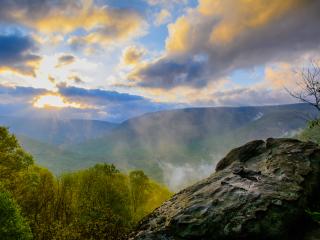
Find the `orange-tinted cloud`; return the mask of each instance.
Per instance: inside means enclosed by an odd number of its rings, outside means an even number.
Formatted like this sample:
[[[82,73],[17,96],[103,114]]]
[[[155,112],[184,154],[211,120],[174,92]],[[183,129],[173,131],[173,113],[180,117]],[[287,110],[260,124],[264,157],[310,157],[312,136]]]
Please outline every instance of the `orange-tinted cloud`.
[[[168,26],[169,35],[166,41],[166,51],[163,57],[135,70],[129,76],[134,78],[138,85],[145,87],[162,87],[167,89],[182,85],[189,85],[200,88],[211,82],[226,76],[236,69],[248,68],[269,63],[275,61],[285,61],[298,58],[307,52],[320,50],[320,30],[319,26],[320,20],[320,2],[316,0],[272,0],[268,1],[262,0],[199,0],[199,5],[195,8],[187,10],[184,15]]]
[[[210,15],[208,2],[213,2],[215,11],[211,11],[211,15],[219,17],[219,22],[212,30],[210,37],[210,42],[213,44],[226,44],[231,41],[235,41],[237,37],[239,37],[247,31],[254,29],[260,28],[277,20],[287,13],[297,8],[299,4],[303,4],[303,1],[297,0],[286,0],[282,1],[274,0],[267,1],[257,0],[241,0],[237,1],[227,0],[222,1],[222,0],[215,1],[201,0],[198,10],[205,15]],[[229,10],[233,8],[233,12]]]
[[[27,26],[45,34],[58,33],[64,34],[73,32],[79,29],[83,29],[86,33],[82,39],[90,43],[104,43],[108,44],[117,41],[125,41],[145,33],[146,23],[141,15],[135,11],[126,9],[117,9],[106,6],[97,5],[93,0],[67,1],[61,0],[56,1],[42,0],[28,1],[21,3],[17,1],[5,0],[1,3],[0,20],[15,22]]]
[[[142,58],[146,51],[145,49],[135,46],[132,46],[128,47],[124,50],[122,58],[123,63],[127,65],[136,65],[140,63]]]
[[[290,88],[296,85],[297,79],[298,77],[293,66],[287,63],[278,63],[278,64],[271,67],[267,67],[265,70],[265,84],[274,89],[279,89]]]
[[[40,95],[34,98],[33,101],[33,106],[37,108],[67,108],[86,109],[94,109],[97,107],[86,104],[78,102],[71,101],[65,97],[60,94],[54,93],[49,93],[41,95]]]
[[[171,53],[180,52],[185,52],[190,48],[190,44],[192,40],[192,36],[191,32],[192,28],[191,24],[189,23],[189,19],[185,16],[181,16],[175,23],[168,26],[169,36],[167,40],[166,41],[166,47],[167,51]]]

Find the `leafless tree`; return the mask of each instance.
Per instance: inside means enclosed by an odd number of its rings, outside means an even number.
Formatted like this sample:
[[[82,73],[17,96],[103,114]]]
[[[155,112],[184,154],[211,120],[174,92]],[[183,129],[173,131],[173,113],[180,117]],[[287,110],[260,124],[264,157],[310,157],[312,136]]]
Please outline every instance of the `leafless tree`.
[[[320,65],[315,60],[311,60],[309,65],[301,70],[297,71],[298,76],[297,87],[298,90],[292,90],[292,91],[286,88],[286,91],[293,97],[297,99],[302,102],[307,103],[313,106],[319,111],[320,111]]]

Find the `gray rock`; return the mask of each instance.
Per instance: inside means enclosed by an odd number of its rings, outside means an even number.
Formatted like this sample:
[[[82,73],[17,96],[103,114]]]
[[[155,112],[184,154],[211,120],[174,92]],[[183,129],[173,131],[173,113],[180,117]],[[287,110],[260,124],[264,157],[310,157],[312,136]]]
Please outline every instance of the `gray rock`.
[[[301,142],[293,139],[269,139],[265,141],[254,141],[233,150],[219,162],[216,168],[216,172],[209,177],[179,192],[143,220],[129,239],[136,240],[174,240],[195,239],[199,240],[252,239],[303,239],[307,232],[311,232],[310,228],[315,224],[305,212],[307,208],[314,209],[320,202],[320,150],[317,144]]]

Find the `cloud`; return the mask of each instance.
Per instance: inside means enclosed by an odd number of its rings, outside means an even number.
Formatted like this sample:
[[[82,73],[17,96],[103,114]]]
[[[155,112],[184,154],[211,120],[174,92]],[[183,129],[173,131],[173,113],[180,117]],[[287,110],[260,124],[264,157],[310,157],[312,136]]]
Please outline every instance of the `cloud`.
[[[73,75],[74,76],[70,76],[67,78],[77,84],[82,84],[86,82],[82,80],[79,76]]]
[[[143,35],[145,33],[147,24],[140,15],[135,12],[131,10],[125,9],[110,9],[106,8],[103,9],[104,13],[96,13],[97,17],[92,19],[92,23],[96,21],[96,24],[92,24],[93,26],[91,30],[88,26],[89,34],[84,38],[86,42],[93,43],[101,43],[109,44],[115,41],[125,41],[129,39]],[[101,11],[100,9],[96,11]]]
[[[9,115],[25,117],[31,115],[35,117],[75,118],[109,120],[107,121],[119,122],[149,112],[173,108],[175,104],[169,104],[155,103],[141,96],[99,89],[88,89],[64,86],[59,86],[58,91],[54,92],[43,89],[28,87],[11,87],[0,85],[0,115]],[[53,106],[58,106],[63,105],[63,107],[49,108],[44,108],[34,107],[34,103],[38,100],[39,106],[45,106],[46,102],[50,101]]]
[[[188,0],[145,0],[149,5],[154,6],[163,6],[168,7],[173,5],[182,4],[187,4],[188,2]]]
[[[31,76],[35,77],[36,73],[35,72],[38,66],[41,59],[41,57],[32,53],[36,50],[36,45],[34,41],[30,37],[26,36],[21,36],[12,34],[14,35],[0,35],[0,72],[10,71],[15,72],[19,74]]]
[[[69,34],[81,29],[84,33],[81,38],[87,43],[106,44],[114,43],[116,41],[125,41],[145,33],[146,23],[141,15],[135,11],[127,9],[117,9],[106,6],[97,5],[95,1],[89,0],[74,1],[60,0],[55,1],[47,0],[24,1],[20,0],[1,0],[0,21],[5,22],[15,23],[35,29],[44,34],[58,33]]]
[[[143,56],[146,52],[146,50],[140,47],[134,46],[129,46],[131,47],[127,47],[123,52],[122,58],[122,62],[126,65],[135,65],[139,64]]]
[[[217,106],[249,106],[270,105],[274,105],[285,104],[296,103],[297,101],[289,96],[287,92],[282,89],[276,89],[278,90],[264,88],[260,88],[256,86],[253,87],[239,88],[217,92],[212,95],[212,100],[210,104],[213,104]]]
[[[34,0],[30,1],[18,0],[2,0],[1,5],[0,14],[2,22],[18,22],[23,19],[25,20],[34,19],[39,19],[45,16],[51,12],[49,11],[56,11],[59,9],[75,7],[76,3],[73,1],[60,0],[56,1],[48,0]]]
[[[67,41],[67,42],[70,46],[72,50],[77,51],[82,49],[86,47],[86,41],[82,38],[77,36],[74,36],[70,37]]]
[[[205,86],[208,82],[213,81],[229,74],[234,70],[252,67],[269,63],[275,61],[282,61],[294,59],[307,52],[320,50],[320,30],[319,26],[320,20],[320,2],[316,0],[285,0],[281,1],[275,0],[268,1],[260,0],[253,1],[243,0],[236,1],[232,0],[200,0],[197,7],[189,10],[174,23],[168,26],[169,35],[166,41],[166,52],[162,57],[142,67],[137,68],[128,77],[135,80],[137,85],[145,87],[161,87],[169,89],[181,85],[188,85],[199,88]]]
[[[96,106],[100,110],[96,112],[108,112],[107,119],[103,116],[105,120],[120,122],[129,118],[141,115],[147,112],[157,111],[161,110],[168,109],[175,107],[175,103],[155,103],[148,99],[144,97],[138,95],[134,95],[125,93],[121,93],[116,91],[111,91],[99,89],[88,89],[73,87],[63,86],[59,86],[58,92],[63,96],[69,99],[69,101],[87,105]]]
[[[139,86],[143,87],[162,88],[160,87],[169,89],[175,86],[184,85],[204,86],[206,83],[205,73],[207,72],[207,63],[199,61],[194,61],[191,59],[184,59],[180,60],[176,59],[175,60],[165,57],[147,65],[138,66],[135,70],[128,75],[128,78],[135,81]]]
[[[206,86],[199,88],[195,88],[192,86],[177,86],[173,88],[167,89],[159,87],[157,88],[149,88],[139,87],[142,94],[155,102],[164,103],[171,103],[180,104],[186,107],[190,107],[195,106],[199,107],[218,106],[245,106],[268,105],[272,105],[293,103],[297,102],[285,90],[282,84],[285,82],[285,87],[294,86],[294,80],[291,84],[286,82],[286,80],[293,80],[294,72],[289,72],[289,68],[283,65],[278,67],[272,66],[267,67],[263,78],[261,81],[246,87],[235,84],[229,79],[221,79],[209,82]],[[280,80],[281,76],[286,75],[291,79],[285,78],[285,81]]]
[[[119,93],[115,91],[110,91],[98,89],[88,89],[73,87],[63,86],[59,86],[59,93],[60,93],[65,96],[70,97],[82,99],[87,98],[95,99],[93,100],[100,103],[113,102],[121,102],[136,101],[140,101],[144,99],[144,98],[140,96],[132,95],[125,93]]]
[[[43,89],[38,89],[30,87],[24,87],[18,86],[14,87],[2,85],[0,85],[0,95],[4,96],[5,95],[11,96],[18,97],[22,96],[28,98],[32,98],[36,95],[41,94],[47,92],[47,90]],[[1,98],[0,97],[1,101],[5,100],[5,98]],[[2,103],[4,102],[0,102]]]
[[[56,80],[53,76],[49,75],[48,78],[49,81],[54,84],[56,83]]]
[[[205,86],[194,87],[194,85],[178,85],[166,88],[162,85],[151,87],[138,86],[134,88],[139,90],[142,95],[156,102],[163,103],[168,103],[173,102],[177,104],[184,104],[185,107],[196,106],[206,107],[209,106],[243,106],[248,105],[252,106],[261,105],[271,105],[295,103],[298,101],[290,96],[285,89],[287,88],[293,91],[300,87],[296,83],[300,76],[299,71],[312,59],[319,59],[317,54],[307,54],[286,62],[273,62],[264,66],[263,68],[256,69],[253,73],[251,69],[242,70],[242,76],[239,78],[248,80],[245,84],[239,83],[238,76],[236,82],[234,82],[234,76],[221,78],[210,81]]]
[[[98,106],[100,110],[108,113],[108,120],[113,121],[120,122],[127,119],[144,114],[144,113],[156,111],[173,108],[175,107],[175,103],[155,103],[148,99],[144,97],[138,95],[134,95],[125,93],[121,93],[116,91],[110,91],[99,89],[88,89],[72,87],[65,87],[63,88],[59,88],[59,93],[67,97],[73,101],[80,102],[84,100],[86,104]]]
[[[178,86],[170,89],[158,88],[145,88],[141,87],[140,89],[143,95],[151,99],[156,102],[168,103],[173,102],[181,104],[185,104],[185,106],[208,106],[213,103],[214,93],[220,91],[225,91],[225,86],[229,84],[231,80],[225,79],[221,79],[210,83],[205,87],[201,88],[195,88],[191,86]]]
[[[287,63],[280,63],[270,66],[266,67],[265,70],[265,84],[270,86],[275,89],[294,88],[296,84],[298,77],[296,71],[297,67]]]
[[[53,93],[46,93],[48,94],[39,95],[33,99],[32,103],[34,107],[39,108],[66,108],[85,109],[99,109],[94,106],[77,102],[70,101],[69,99],[59,94]]]
[[[159,26],[167,23],[170,21],[172,16],[170,12],[166,9],[162,9],[159,13],[157,13],[155,21],[155,25]]]
[[[56,66],[56,68],[57,68],[71,64],[75,62],[76,58],[72,55],[63,55],[58,58],[58,62]]]

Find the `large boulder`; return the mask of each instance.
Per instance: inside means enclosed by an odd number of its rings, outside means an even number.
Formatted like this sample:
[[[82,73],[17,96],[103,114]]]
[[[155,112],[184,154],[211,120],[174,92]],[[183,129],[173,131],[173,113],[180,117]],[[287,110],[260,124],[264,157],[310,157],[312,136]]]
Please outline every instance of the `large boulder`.
[[[248,143],[241,147],[234,149],[216,165],[216,172],[209,177],[179,192],[143,220],[130,238],[136,240],[174,240],[195,239],[199,240],[252,239],[283,239],[303,239],[307,232],[311,232],[311,228],[316,226],[307,214],[305,209],[316,209],[320,199],[320,148],[314,143],[306,143],[291,139],[269,139],[265,141],[259,140]]]

